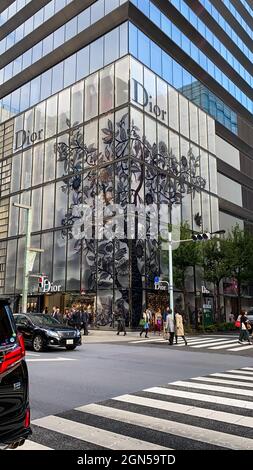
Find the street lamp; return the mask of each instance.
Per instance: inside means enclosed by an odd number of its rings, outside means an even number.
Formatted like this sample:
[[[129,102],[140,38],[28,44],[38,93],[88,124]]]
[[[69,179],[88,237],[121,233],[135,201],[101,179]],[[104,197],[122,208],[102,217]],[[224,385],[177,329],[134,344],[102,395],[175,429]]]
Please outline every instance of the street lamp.
[[[17,203],[13,203],[13,206],[22,209],[26,211],[25,232],[26,237],[25,241],[24,260],[23,280],[22,297],[22,313],[26,313],[27,311],[28,284],[29,280],[29,273],[32,269],[36,254],[37,253],[41,253],[45,250],[37,248],[30,247],[31,237],[32,213],[32,207],[24,204]]]

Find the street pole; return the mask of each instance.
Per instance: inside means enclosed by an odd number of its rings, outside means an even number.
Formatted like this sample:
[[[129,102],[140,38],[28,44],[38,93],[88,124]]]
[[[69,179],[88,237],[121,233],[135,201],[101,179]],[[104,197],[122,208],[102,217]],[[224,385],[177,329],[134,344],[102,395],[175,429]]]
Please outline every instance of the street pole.
[[[169,251],[169,288],[170,304],[170,308],[172,312],[172,317],[174,320],[174,301],[173,282],[173,271],[172,244],[173,244],[172,239],[172,232],[170,232],[168,233]]]
[[[25,230],[26,236],[25,242],[24,259],[23,283],[22,296],[22,313],[26,313],[27,311],[27,305],[28,291],[29,279],[28,260],[28,256],[31,239],[31,232],[32,216],[32,212],[31,207],[27,207],[25,216],[26,218]]]

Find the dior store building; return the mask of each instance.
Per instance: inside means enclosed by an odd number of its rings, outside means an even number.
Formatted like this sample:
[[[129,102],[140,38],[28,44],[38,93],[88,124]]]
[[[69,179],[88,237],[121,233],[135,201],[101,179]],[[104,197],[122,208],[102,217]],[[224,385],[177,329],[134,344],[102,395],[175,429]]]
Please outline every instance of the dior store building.
[[[25,211],[14,206],[14,202],[32,206],[32,229],[31,246],[43,249],[43,253],[37,254],[31,274],[44,273],[58,289],[49,295],[38,294],[38,279],[31,277],[29,283],[29,308],[37,311],[57,303],[63,308],[74,302],[90,303],[94,310],[97,323],[103,325],[110,324],[112,312],[120,308],[124,310],[130,326],[137,326],[144,305],[165,306],[168,301],[166,293],[156,293],[154,289],[154,277],[158,275],[168,279],[168,258],[162,246],[160,234],[171,223],[178,226],[187,221],[192,230],[219,230],[219,216],[215,146],[215,121],[208,115],[139,61],[129,55],[121,58],[10,119],[1,125],[1,197],[0,201],[1,235],[1,293],[15,298],[15,309],[19,309],[22,287],[25,238]],[[157,236],[145,236],[138,228],[141,224],[136,215],[143,208],[153,207],[156,213]],[[136,211],[132,234],[127,225],[128,207]],[[194,292],[189,271],[189,298],[194,309]],[[120,230],[115,230],[115,214],[124,222]],[[180,303],[180,293],[175,292],[175,301]],[[150,216],[144,223],[150,226]],[[86,207],[92,208],[89,215]]]

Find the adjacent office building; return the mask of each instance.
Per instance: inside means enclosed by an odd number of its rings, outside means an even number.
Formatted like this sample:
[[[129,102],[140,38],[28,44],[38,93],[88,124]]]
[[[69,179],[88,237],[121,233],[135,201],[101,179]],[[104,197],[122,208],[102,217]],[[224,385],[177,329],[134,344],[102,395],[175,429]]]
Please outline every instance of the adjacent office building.
[[[26,211],[15,207],[14,202],[32,206],[31,246],[43,249],[37,256],[30,274],[45,274],[52,285],[48,292],[38,292],[38,279],[30,277],[28,307],[33,311],[59,303],[62,309],[74,303],[84,302],[93,308],[97,323],[103,325],[111,322],[112,312],[120,309],[125,312],[131,326],[137,326],[143,308],[147,305],[164,307],[168,299],[166,293],[154,291],[154,276],[168,277],[168,258],[162,247],[160,234],[170,223],[177,225],[186,221],[193,231],[231,230],[235,224],[251,229],[253,221],[253,0],[130,0],[2,0],[0,7],[0,244],[0,294],[10,296],[19,310],[22,290],[25,241]],[[144,207],[155,207],[158,237],[138,233],[137,213]],[[187,280],[189,311],[194,310],[201,287],[201,278],[189,269]],[[223,294],[224,311],[228,314],[236,307],[236,284],[226,283]],[[116,204],[124,221],[130,204],[134,214],[132,232],[125,222],[118,232],[115,228]],[[175,290],[175,303],[182,304],[181,292]],[[244,306],[252,303],[249,292],[245,291]],[[91,209],[92,219],[86,210],[88,205]],[[150,213],[145,222],[150,227]],[[89,224],[92,233],[86,235]],[[212,303],[212,291],[208,300]]]

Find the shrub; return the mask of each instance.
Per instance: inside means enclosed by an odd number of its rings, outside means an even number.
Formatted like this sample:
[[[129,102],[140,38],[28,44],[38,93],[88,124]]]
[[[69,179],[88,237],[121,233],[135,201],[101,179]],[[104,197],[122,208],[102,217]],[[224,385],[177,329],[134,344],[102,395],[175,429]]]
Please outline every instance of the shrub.
[[[226,322],[222,322],[224,323],[218,323],[217,326],[217,330],[220,331],[225,331],[236,330],[236,328],[234,324],[235,323]]]
[[[216,332],[217,330],[217,325],[213,324],[211,325],[209,325],[205,327],[205,331],[212,332]]]

